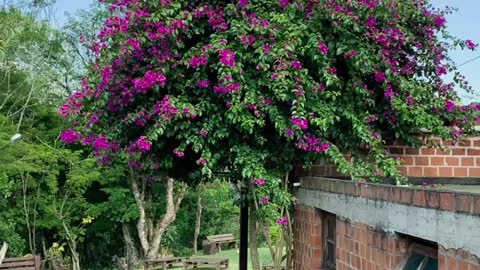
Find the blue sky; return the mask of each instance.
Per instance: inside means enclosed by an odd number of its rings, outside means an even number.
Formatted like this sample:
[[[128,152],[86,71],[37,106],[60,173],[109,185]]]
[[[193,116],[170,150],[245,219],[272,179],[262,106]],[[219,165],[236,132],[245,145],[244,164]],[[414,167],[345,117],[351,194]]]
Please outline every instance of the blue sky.
[[[431,0],[430,2],[436,7],[442,7],[449,6],[457,8],[457,12],[448,16],[447,21],[448,30],[457,37],[463,39],[471,39],[476,43],[480,43],[480,16],[478,12],[480,9],[480,0]],[[465,102],[468,103],[471,101],[480,101],[480,58],[470,63],[464,65],[459,68],[473,87],[479,97],[475,97],[471,95],[461,94]],[[73,14],[76,10],[88,8],[90,4],[94,3],[97,0],[58,0],[55,9],[57,22],[61,27],[66,21],[65,12]],[[470,51],[452,51],[449,56],[459,64],[463,63],[477,56],[480,56],[480,49],[474,52]],[[448,80],[448,75],[446,79]]]

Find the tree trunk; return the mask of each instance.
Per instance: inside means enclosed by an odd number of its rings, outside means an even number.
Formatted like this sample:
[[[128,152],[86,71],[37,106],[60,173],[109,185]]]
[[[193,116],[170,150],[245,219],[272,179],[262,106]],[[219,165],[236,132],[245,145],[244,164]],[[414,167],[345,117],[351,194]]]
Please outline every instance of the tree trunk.
[[[132,238],[130,234],[130,231],[127,224],[122,224],[122,230],[125,243],[126,251],[127,266],[127,270],[134,270],[134,267],[136,263],[135,253],[135,249],[134,244]]]
[[[172,178],[167,178],[167,186],[166,193],[167,203],[166,212],[161,221],[157,223],[153,236],[153,241],[150,245],[150,248],[147,254],[147,259],[154,259],[158,258],[159,250],[162,238],[165,232],[175,219],[181,203],[187,191],[188,185],[184,182],[181,190],[177,196],[176,201],[174,199],[174,186],[175,180]]]
[[[181,203],[187,191],[188,185],[183,183],[181,190],[174,199],[174,192],[175,180],[172,178],[167,178],[166,199],[166,212],[160,221],[149,218],[150,206],[146,201],[150,196],[146,195],[146,183],[145,179],[139,179],[132,170],[131,172],[131,187],[139,213],[139,218],[136,226],[138,235],[144,256],[149,260],[155,259],[158,257],[162,238],[170,225],[174,222]]]
[[[202,206],[202,198],[199,193],[197,204],[196,219],[195,223],[194,240],[193,246],[194,250],[194,254],[196,255],[198,251],[198,238],[200,231],[201,224]]]
[[[249,238],[250,244],[250,252],[252,267],[253,270],[260,270],[260,265],[258,249],[258,237],[257,220],[255,216],[255,207],[250,207],[249,233],[250,239]]]
[[[142,248],[144,257],[148,252],[150,247],[149,242],[147,230],[148,229],[147,222],[143,189],[140,190],[136,179],[131,179],[132,190],[133,192],[136,203],[139,213],[139,218],[137,224],[137,231],[138,235]]]
[[[72,269],[75,270],[81,270],[80,264],[79,255],[76,248],[76,243],[70,243],[69,245],[71,253],[72,265]]]
[[[0,265],[1,265],[6,255],[6,253],[8,249],[8,244],[5,242],[4,242],[1,249],[0,250]]]

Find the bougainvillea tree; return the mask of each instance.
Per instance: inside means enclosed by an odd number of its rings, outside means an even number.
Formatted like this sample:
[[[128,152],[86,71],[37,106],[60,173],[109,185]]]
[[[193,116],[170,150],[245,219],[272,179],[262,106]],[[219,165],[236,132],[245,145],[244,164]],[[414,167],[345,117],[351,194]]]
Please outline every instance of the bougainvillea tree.
[[[342,173],[363,177],[378,176],[401,179],[395,167],[399,164],[384,148],[386,138],[396,138],[410,144],[419,143],[413,133],[425,129],[442,138],[454,140],[470,127],[473,119],[468,116],[478,108],[458,106],[458,98],[454,90],[456,86],[469,90],[469,86],[458,73],[446,53],[451,46],[477,48],[473,42],[454,39],[445,30],[445,11],[435,10],[426,1],[334,0],[115,0],[108,3],[111,14],[97,40],[84,40],[97,56],[97,62],[82,83],[83,89],[72,96],[61,110],[62,115],[76,119],[79,128],[68,131],[62,137],[64,141],[92,147],[102,164],[121,159],[138,175],[167,176],[187,182],[220,171],[239,171],[241,179],[247,179],[262,197],[256,197],[260,208],[291,203],[291,197],[283,196],[276,201],[275,193],[265,189],[278,185],[257,184],[263,181],[270,182],[285,178],[296,163],[309,164],[321,159],[334,163]],[[455,83],[445,83],[442,78],[448,71],[455,74]],[[278,225],[285,226],[290,221],[278,216]],[[346,160],[345,152],[355,158]]]

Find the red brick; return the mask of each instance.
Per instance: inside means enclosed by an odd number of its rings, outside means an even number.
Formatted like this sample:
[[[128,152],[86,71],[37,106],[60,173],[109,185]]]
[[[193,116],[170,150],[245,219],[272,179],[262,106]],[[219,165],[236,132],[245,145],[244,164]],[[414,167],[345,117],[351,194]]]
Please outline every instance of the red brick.
[[[474,166],[475,160],[473,157],[465,157],[461,158],[461,166]]]
[[[474,214],[480,214],[480,196],[476,195],[473,195],[472,198],[472,204],[471,213]]]
[[[446,156],[445,161],[448,166],[459,166],[459,158],[455,157],[447,157]]]
[[[402,165],[409,166],[413,165],[414,161],[413,157],[405,156],[401,158],[402,162]]]
[[[408,176],[408,168],[406,167],[399,167],[398,169],[401,175],[406,176]],[[413,158],[412,161],[413,163]]]
[[[388,188],[379,186],[377,186],[376,191],[376,197],[381,200],[388,201],[389,199],[389,192]]]
[[[436,149],[436,155],[450,155],[451,153],[448,149],[445,151],[440,150],[442,149]]]
[[[447,270],[447,259],[444,255],[440,255],[439,253],[438,258],[438,263],[439,261],[438,269],[443,270]]]
[[[443,147],[444,146],[450,146],[455,145],[451,142],[453,141],[447,140],[449,141],[445,140],[442,142]]]
[[[468,264],[465,262],[460,262],[459,269],[460,270],[468,270]]]
[[[472,201],[472,197],[471,195],[461,194],[456,194],[455,198],[456,204],[455,202],[456,207],[456,211],[461,212],[470,213],[471,209]]]
[[[480,166],[480,157],[477,157],[476,160],[476,166]]]
[[[453,176],[456,177],[468,177],[468,172],[467,168],[454,168],[454,171]]]
[[[479,156],[480,154],[480,149],[468,149],[468,156]]]
[[[392,154],[397,155],[403,155],[404,153],[404,148],[400,148],[394,147],[396,148],[389,148],[389,152]]]
[[[408,155],[419,155],[420,152],[419,149],[415,148],[405,148],[405,154]]]
[[[426,196],[425,191],[419,190],[414,190],[413,199],[413,204],[416,206],[425,207],[426,205]]]
[[[435,155],[435,149],[429,148],[422,148],[421,151],[421,155]]]
[[[429,164],[429,158],[427,157],[415,157],[415,165],[418,166],[428,166]]]
[[[439,193],[434,191],[426,191],[427,206],[431,208],[438,209],[440,205],[439,201],[440,199]]]
[[[442,157],[431,157],[430,160],[430,164],[433,166],[444,166],[445,164],[445,159]]]
[[[389,190],[389,200],[393,202],[400,202],[401,197],[400,196],[400,190],[399,188],[391,187]]]
[[[410,205],[411,203],[412,205],[413,190],[409,189],[401,189],[400,191],[401,199],[401,203]]]
[[[466,149],[458,148],[453,148],[452,151],[452,155],[456,155],[457,157],[457,155],[464,156],[466,151],[464,150]]]
[[[453,193],[442,193],[444,192],[440,193],[440,209],[450,211],[454,211],[455,209],[455,197]]]
[[[460,146],[464,146],[468,147],[471,146],[472,142],[471,140],[461,140],[460,142],[459,140],[459,144]]]
[[[447,167],[442,167],[438,168],[439,170],[439,176],[442,177],[452,177],[453,175],[453,168]]]
[[[408,168],[408,176],[415,177],[422,177],[423,175],[423,168],[421,167],[412,167]]]
[[[480,266],[471,264],[468,264],[469,267],[468,270],[480,270]]]
[[[469,177],[480,177],[480,168],[469,168]]]
[[[474,147],[480,147],[480,140],[474,140],[473,143]]]
[[[438,172],[438,168],[436,167],[425,167],[424,170],[424,176],[427,177],[437,177],[439,176]]]
[[[458,270],[457,267],[457,260],[455,258],[449,257],[448,260],[448,270]]]

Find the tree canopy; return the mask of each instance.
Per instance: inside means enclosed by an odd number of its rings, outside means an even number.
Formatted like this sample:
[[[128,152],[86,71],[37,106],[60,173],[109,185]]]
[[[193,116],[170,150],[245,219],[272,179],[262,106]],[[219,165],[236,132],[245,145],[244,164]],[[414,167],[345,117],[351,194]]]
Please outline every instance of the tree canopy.
[[[131,168],[158,172],[186,179],[229,168],[238,168],[243,178],[275,178],[285,175],[297,161],[306,164],[324,157],[338,165],[340,171],[354,175],[400,177],[395,167],[399,163],[384,150],[384,139],[397,138],[414,145],[416,138],[412,133],[424,128],[443,138],[455,139],[473,123],[469,115],[476,107],[458,107],[454,84],[447,84],[441,78],[448,71],[455,72],[455,67],[446,54],[450,45],[476,49],[477,44],[452,38],[445,30],[445,11],[434,9],[424,1],[384,1],[372,0],[350,1],[315,0],[303,1],[276,0],[206,1],[107,1],[111,14],[97,40],[87,40],[98,59],[83,82],[83,89],[72,96],[61,110],[62,116],[75,118],[78,129],[66,131],[62,138],[67,143],[80,142],[93,148],[104,163],[120,158],[126,159]],[[456,75],[457,87],[470,88],[461,76]],[[344,156],[347,152],[357,158],[350,164]]]

